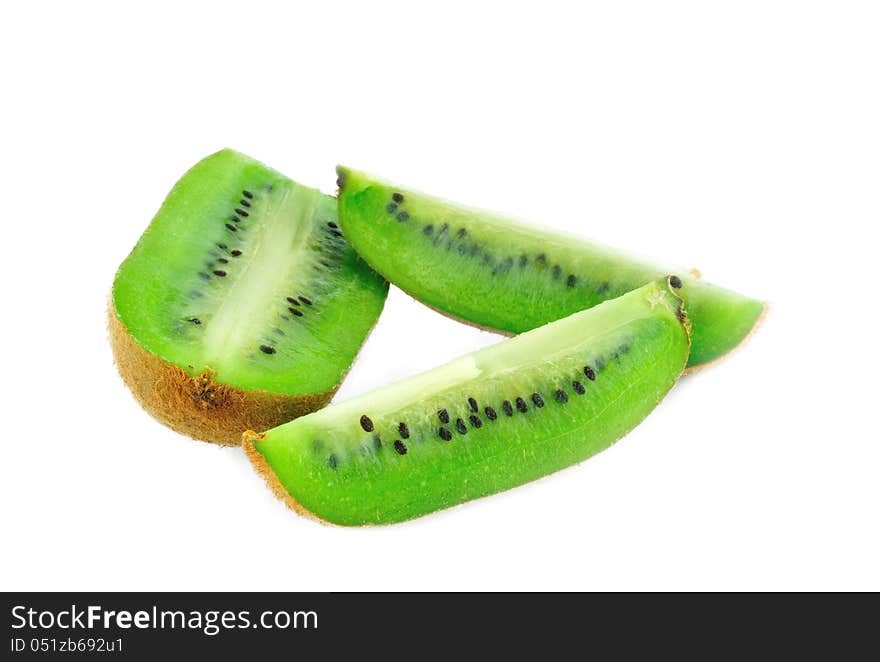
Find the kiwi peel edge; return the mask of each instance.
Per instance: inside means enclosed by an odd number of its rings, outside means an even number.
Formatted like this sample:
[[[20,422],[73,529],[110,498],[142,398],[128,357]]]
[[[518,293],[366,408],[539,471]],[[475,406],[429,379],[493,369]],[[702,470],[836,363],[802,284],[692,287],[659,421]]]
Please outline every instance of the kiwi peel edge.
[[[732,355],[736,353],[740,350],[753,338],[757,331],[763,324],[771,309],[771,305],[767,302],[763,302],[763,309],[750,330],[737,344],[724,353],[707,362],[695,365],[689,365],[683,371],[682,376],[687,376],[701,372],[706,369],[711,368],[725,361]]]
[[[252,429],[269,429],[325,406],[332,398],[339,385],[320,393],[293,395],[256,390],[248,391],[215,381],[211,372],[206,371],[194,376],[143,348],[128,331],[117,315],[111,298],[108,308],[108,328],[111,346],[118,372],[140,405],[154,418],[176,431],[197,440],[229,446],[240,445],[242,431]]]
[[[240,443],[247,457],[257,474],[263,478],[269,488],[276,498],[283,502],[286,506],[297,514],[327,525],[333,524],[321,518],[298,502],[285,488],[262,454],[255,449],[254,442],[264,438],[264,434],[255,432],[250,429],[242,433]]]

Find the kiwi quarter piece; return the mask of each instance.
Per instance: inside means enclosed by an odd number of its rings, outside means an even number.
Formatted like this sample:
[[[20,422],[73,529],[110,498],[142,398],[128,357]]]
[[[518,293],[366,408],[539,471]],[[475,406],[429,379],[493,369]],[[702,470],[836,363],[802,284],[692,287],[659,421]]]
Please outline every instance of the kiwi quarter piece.
[[[394,523],[517,486],[583,460],[607,447],[639,423],[661,400],[684,370],[689,350],[688,322],[680,299],[666,281],[660,280],[604,303],[462,357],[433,370],[310,414],[262,434],[244,433],[243,444],[250,459],[280,497],[295,510],[329,522],[345,525]]]
[[[327,404],[382,310],[389,286],[349,247],[336,221],[336,203],[331,197],[298,184],[242,154],[225,149],[202,160],[179,180],[116,275],[112,290],[109,320],[111,342],[121,376],[145,409],[168,426],[195,438],[226,444],[238,444],[245,429],[268,429]]]
[[[531,227],[496,214],[465,207],[385,183],[361,172],[342,167],[338,171],[340,221],[353,248],[377,271],[409,294],[446,314],[475,325],[513,334],[526,331],[615,297],[671,272],[670,268],[651,264],[600,244]],[[720,357],[739,345],[756,325],[765,309],[764,303],[702,281],[684,269],[675,276],[693,326],[690,366],[699,366]]]

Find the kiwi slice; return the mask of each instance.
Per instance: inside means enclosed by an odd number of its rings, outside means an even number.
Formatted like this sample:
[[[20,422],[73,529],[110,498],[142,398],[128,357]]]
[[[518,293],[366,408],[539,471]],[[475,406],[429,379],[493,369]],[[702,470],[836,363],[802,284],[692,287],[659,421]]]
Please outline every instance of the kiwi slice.
[[[112,290],[109,320],[111,342],[120,374],[144,408],[168,426],[196,438],[226,444],[239,444],[243,430],[267,429],[327,404],[382,310],[389,285],[358,257],[337,226],[335,199],[296,183],[243,154],[225,149],[202,160],[179,180],[116,275]]]
[[[583,460],[607,447],[639,423],[657,405],[684,370],[689,350],[688,322],[681,300],[665,280],[658,280],[618,298],[459,358],[441,367],[303,417],[262,434],[247,432],[242,439],[247,454],[275,491],[292,509],[332,523],[351,525],[395,523],[516,486]]]
[[[531,227],[494,214],[465,207],[393,186],[362,173],[341,166],[338,171],[340,221],[353,248],[377,271],[409,294],[452,317],[486,328],[513,334],[523,332],[618,296],[672,271],[668,268],[640,261],[603,245]],[[681,270],[674,281],[687,305],[693,329],[689,366],[698,366],[719,358],[740,344],[757,324],[765,309],[764,303],[699,280],[694,274]]]

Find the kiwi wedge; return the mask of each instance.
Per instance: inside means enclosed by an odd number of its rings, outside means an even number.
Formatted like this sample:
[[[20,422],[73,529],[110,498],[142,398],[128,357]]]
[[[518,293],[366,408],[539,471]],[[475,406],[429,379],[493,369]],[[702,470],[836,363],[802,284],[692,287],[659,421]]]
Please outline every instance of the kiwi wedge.
[[[673,271],[680,294],[685,300],[693,329],[689,367],[712,362],[738,346],[757,324],[765,309],[764,303],[702,281],[687,270],[678,271],[639,260],[600,244],[528,226],[493,213],[464,207],[423,194],[398,188],[356,170],[338,167],[338,204],[340,221],[350,242],[363,258],[384,277],[414,297],[448,315],[477,326],[511,334],[527,331],[618,296]]]
[[[634,427],[659,403],[685,368],[689,349],[688,323],[681,299],[666,280],[658,280],[620,297],[465,356],[433,370],[321,410],[261,434],[245,432],[242,442],[251,461],[279,496],[296,511],[333,523],[351,525],[395,523],[517,486],[583,460],[607,447]]]
[[[271,428],[322,406],[330,400],[383,308],[389,285],[360,259],[344,238],[336,220],[335,199],[298,184],[241,153],[225,149],[202,160],[179,180],[116,275],[112,290],[109,315],[110,338],[120,375],[144,408],[163,423],[194,438],[225,444],[239,444],[243,430]]]

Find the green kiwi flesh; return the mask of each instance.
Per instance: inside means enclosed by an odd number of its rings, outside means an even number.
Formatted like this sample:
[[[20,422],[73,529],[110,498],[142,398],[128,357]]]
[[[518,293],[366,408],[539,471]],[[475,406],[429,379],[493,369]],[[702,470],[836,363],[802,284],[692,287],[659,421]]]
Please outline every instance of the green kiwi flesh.
[[[394,186],[357,171],[340,166],[338,202],[340,221],[350,242],[366,261],[387,279],[421,301],[449,315],[479,326],[515,335],[618,296],[670,272],[676,274],[693,328],[689,366],[698,366],[717,359],[738,346],[757,324],[765,309],[764,303],[704,282],[685,270],[679,271],[636,259],[600,244],[528,226],[493,213],[472,209]]]
[[[117,273],[112,289],[110,317],[111,339],[122,376],[148,410],[168,424],[196,438],[239,444],[241,431],[270,422],[278,423],[325,403],[334,392],[382,310],[389,285],[350,248],[336,222],[335,199],[299,184],[242,154],[226,149],[203,159],[179,180]],[[224,418],[233,407],[237,415]]]
[[[666,280],[658,280],[615,299],[459,358],[438,368],[300,418],[262,434],[246,433],[242,442],[251,460],[277,494],[295,510],[342,526],[399,522],[517,486],[585,459],[612,444],[641,421],[661,400],[685,368],[689,349],[688,322],[680,299]]]

